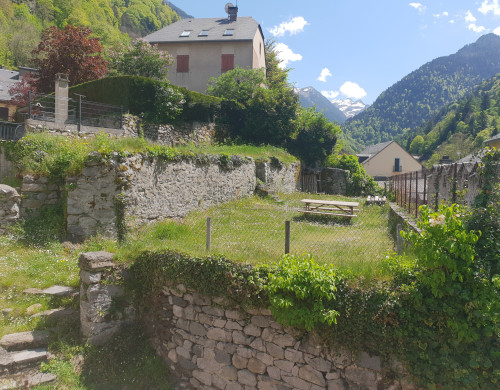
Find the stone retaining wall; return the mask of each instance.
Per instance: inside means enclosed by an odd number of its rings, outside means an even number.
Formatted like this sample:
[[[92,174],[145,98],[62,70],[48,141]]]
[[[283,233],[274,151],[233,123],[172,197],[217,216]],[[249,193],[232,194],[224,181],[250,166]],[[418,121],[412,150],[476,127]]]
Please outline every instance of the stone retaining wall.
[[[4,184],[0,184],[0,234],[4,233],[7,226],[14,223],[18,222],[20,217],[20,209],[19,207],[21,198],[17,191],[13,188],[9,186]]]
[[[40,177],[29,175],[23,176],[23,182],[21,188],[22,199],[21,206],[21,217],[25,217],[37,212],[39,208],[45,205],[55,205],[62,197],[63,189],[55,184],[49,182],[49,179],[45,177]]]
[[[70,238],[77,241],[99,233],[110,236],[116,234],[116,200],[118,195],[122,193],[125,206],[124,217],[129,224],[141,224],[170,217],[182,217],[194,209],[202,209],[238,198],[252,195],[256,187],[256,166],[253,159],[234,157],[225,165],[221,165],[216,156],[208,156],[201,161],[191,160],[168,162],[137,155],[121,160],[115,159],[107,164],[95,162],[87,164],[80,176],[67,180],[72,190],[68,191],[67,210],[67,227]],[[289,166],[283,165],[281,169],[271,169],[270,186],[285,192],[293,192],[295,188],[300,164],[296,163]]]
[[[149,302],[150,310],[140,318],[148,330],[157,353],[162,356],[170,368],[173,378],[179,382],[178,388],[239,390],[260,389],[346,390],[351,389],[367,390],[386,389],[397,390],[416,389],[405,381],[389,379],[388,372],[394,372],[396,365],[385,364],[380,357],[364,353],[355,355],[342,348],[332,350],[323,345],[320,337],[314,333],[304,333],[277,323],[268,309],[247,309],[231,306],[222,298],[210,298],[188,290],[182,285],[164,287],[162,292],[153,302]],[[122,299],[121,305],[111,304],[116,298],[123,297],[124,291],[119,284],[125,272],[111,263],[112,255],[104,252],[82,254],[80,260],[82,333],[94,344],[104,344],[120,326],[134,319],[134,310]]]
[[[124,135],[131,136],[137,136],[141,135],[150,140],[168,146],[175,146],[179,144],[183,144],[192,142],[196,144],[203,143],[209,144],[213,141],[216,131],[214,123],[204,123],[198,122],[182,123],[174,125],[166,124],[143,124],[141,120],[137,116],[126,114],[123,117],[123,123]]]
[[[271,191],[290,193],[298,190],[300,174],[300,163],[295,163],[288,165],[283,164],[275,160],[271,160],[271,162],[256,162],[256,175],[258,179],[265,183],[267,189]]]

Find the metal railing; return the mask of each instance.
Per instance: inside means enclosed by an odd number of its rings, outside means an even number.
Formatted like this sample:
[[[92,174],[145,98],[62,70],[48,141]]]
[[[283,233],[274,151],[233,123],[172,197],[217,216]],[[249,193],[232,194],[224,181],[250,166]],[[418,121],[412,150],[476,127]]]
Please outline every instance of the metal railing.
[[[24,123],[17,123],[0,121],[0,140],[16,141],[23,137],[25,133],[25,128]]]

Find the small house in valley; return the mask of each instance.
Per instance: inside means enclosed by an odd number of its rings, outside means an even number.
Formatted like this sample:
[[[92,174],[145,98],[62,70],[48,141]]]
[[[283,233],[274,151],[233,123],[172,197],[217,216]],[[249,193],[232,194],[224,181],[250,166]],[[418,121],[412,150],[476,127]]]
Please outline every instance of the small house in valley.
[[[12,97],[9,92],[9,89],[16,85],[19,81],[19,72],[0,68],[0,121],[4,121],[13,120],[14,114],[17,108],[18,107],[11,102]]]
[[[493,148],[500,149],[500,134],[497,134],[486,141],[485,142],[486,146]]]
[[[384,179],[391,176],[409,172],[422,171],[422,165],[395,141],[386,142],[370,146],[357,155],[359,161],[363,166],[368,174],[376,178]]]
[[[215,18],[183,19],[165,27],[143,38],[151,44],[156,44],[160,50],[166,51],[172,56],[174,61],[169,70],[168,78],[171,83],[198,92],[206,92],[208,80],[212,77],[218,77],[225,72],[237,67],[253,69],[260,68],[265,69],[264,35],[260,26],[252,17],[238,17],[238,8],[230,5],[226,6],[227,18]]]

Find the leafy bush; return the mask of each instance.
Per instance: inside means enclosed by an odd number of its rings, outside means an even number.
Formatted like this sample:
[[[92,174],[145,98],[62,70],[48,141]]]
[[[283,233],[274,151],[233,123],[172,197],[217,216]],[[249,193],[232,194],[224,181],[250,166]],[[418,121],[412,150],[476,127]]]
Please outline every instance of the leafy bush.
[[[405,278],[413,281],[398,287],[403,291],[399,313],[400,329],[404,351],[404,357],[417,384],[432,388],[436,387],[453,389],[460,388],[472,388],[491,389],[496,388],[500,380],[500,359],[498,337],[499,328],[498,315],[500,307],[498,300],[499,286],[490,280],[474,266],[477,262],[476,249],[479,233],[467,230],[464,220],[468,213],[466,209],[458,205],[446,206],[442,205],[437,213],[431,213],[427,207],[422,207],[422,218],[419,224],[423,234],[411,232],[403,235],[412,243],[416,259],[413,277],[407,273]]]
[[[332,304],[336,297],[335,293],[341,278],[332,267],[318,265],[311,257],[301,257],[285,256],[280,262],[276,271],[269,274],[269,281],[266,287],[272,313],[278,321],[286,325],[304,329],[310,331],[319,325],[326,324],[331,325],[336,322],[338,312],[334,309]]]
[[[373,179],[373,177],[367,174],[364,168],[358,161],[355,155],[340,154],[342,155],[332,155],[328,156],[325,162],[325,166],[333,168],[343,169],[349,171],[347,190],[347,195],[351,196],[368,195],[373,195],[381,193],[382,189],[377,185]]]

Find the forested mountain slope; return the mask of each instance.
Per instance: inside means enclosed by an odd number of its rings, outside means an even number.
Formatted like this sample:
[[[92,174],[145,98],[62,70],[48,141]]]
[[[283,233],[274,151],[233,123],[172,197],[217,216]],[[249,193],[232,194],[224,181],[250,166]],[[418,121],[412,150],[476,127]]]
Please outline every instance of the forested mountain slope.
[[[464,98],[443,108],[430,120],[423,126],[407,134],[403,139],[403,143],[412,154],[420,155],[424,160],[428,160],[426,165],[436,164],[444,155],[448,156],[454,161],[464,157],[468,154],[483,147],[483,142],[499,132],[500,124],[500,73],[475,88],[473,92]]]
[[[494,34],[488,34],[479,38],[475,43],[465,46],[453,55],[438,58],[424,65],[408,75],[382,93],[366,111],[347,121],[342,125],[342,129],[360,145],[368,145],[390,140],[403,133],[407,129],[411,129],[421,125],[442,107],[463,97],[472,91],[474,87],[500,72],[500,37]]]
[[[31,52],[39,43],[41,30],[51,26],[63,27],[67,24],[88,26],[100,40],[105,47],[117,42],[147,35],[179,19],[178,15],[161,0],[14,0],[0,0],[0,65],[9,67],[18,66],[29,66],[32,56]]]

